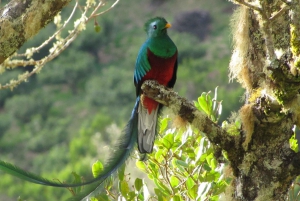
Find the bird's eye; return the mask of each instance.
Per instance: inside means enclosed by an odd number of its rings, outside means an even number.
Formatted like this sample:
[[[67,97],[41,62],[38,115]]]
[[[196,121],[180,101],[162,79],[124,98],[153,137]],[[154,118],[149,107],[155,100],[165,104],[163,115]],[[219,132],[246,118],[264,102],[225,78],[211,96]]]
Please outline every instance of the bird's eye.
[[[156,30],[157,28],[157,26],[155,25],[153,25],[153,29]]]

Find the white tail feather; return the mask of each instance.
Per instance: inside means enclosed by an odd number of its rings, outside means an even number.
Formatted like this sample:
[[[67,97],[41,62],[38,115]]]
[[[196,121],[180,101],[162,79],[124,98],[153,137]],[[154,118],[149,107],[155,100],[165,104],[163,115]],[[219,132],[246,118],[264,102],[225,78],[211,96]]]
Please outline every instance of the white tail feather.
[[[156,133],[157,117],[158,111],[158,107],[149,114],[147,109],[143,107],[141,102],[140,102],[138,110],[138,147],[140,152],[143,153],[151,153],[153,149],[153,145],[155,138]]]

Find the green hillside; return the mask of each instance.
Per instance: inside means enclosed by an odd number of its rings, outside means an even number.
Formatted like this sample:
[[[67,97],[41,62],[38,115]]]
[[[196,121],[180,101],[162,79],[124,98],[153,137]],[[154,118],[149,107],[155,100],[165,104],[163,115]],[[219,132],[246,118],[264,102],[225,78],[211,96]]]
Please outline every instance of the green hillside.
[[[228,83],[228,65],[231,53],[231,37],[229,27],[230,17],[234,8],[231,3],[221,0],[200,1],[194,0],[146,0],[142,1],[128,0],[121,0],[117,6],[109,12],[97,18],[98,22],[101,27],[101,33],[96,33],[91,22],[87,28],[63,54],[45,66],[42,71],[12,91],[0,91],[0,144],[1,160],[8,161],[28,170],[42,175],[48,178],[68,179],[72,181],[71,171],[76,171],[79,175],[87,176],[91,174],[91,164],[98,160],[104,160],[112,144],[117,138],[129,118],[135,99],[135,89],[133,83],[133,72],[137,53],[146,37],[143,27],[144,22],[148,19],[155,16],[164,16],[174,27],[169,29],[169,34],[179,49],[179,65],[177,82],[174,89],[182,96],[194,101],[203,92],[212,91],[219,85],[219,100],[223,100],[223,108],[222,119],[228,118],[231,112],[239,109],[243,90],[235,83]],[[16,201],[19,196],[28,201],[63,200],[71,196],[69,190],[35,185],[21,181],[1,172],[0,187],[0,200],[9,201]],[[50,24],[22,48],[36,46],[49,37],[49,33],[56,28]],[[4,84],[21,72],[33,67],[8,71],[0,76],[0,82]],[[62,11],[63,16],[67,16],[71,6]],[[47,54],[46,50],[41,52],[36,56],[41,57]]]

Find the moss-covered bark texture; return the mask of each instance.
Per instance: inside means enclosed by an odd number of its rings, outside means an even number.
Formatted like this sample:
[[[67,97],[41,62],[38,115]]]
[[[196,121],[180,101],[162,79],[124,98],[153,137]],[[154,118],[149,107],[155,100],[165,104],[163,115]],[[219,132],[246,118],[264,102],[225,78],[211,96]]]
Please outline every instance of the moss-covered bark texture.
[[[286,200],[288,190],[292,182],[300,173],[300,168],[299,154],[290,149],[289,140],[293,134],[294,125],[300,126],[300,98],[299,94],[300,86],[300,9],[300,4],[299,0],[286,1],[282,0],[258,0],[250,1],[238,0],[233,2],[240,4],[233,18],[234,49],[230,66],[232,78],[236,78],[246,89],[247,96],[245,105],[239,110],[239,117],[243,121],[236,152],[230,160],[234,176],[229,197],[233,200],[257,201],[274,200]]]
[[[38,33],[40,29],[47,25],[62,8],[68,4],[72,0],[12,0],[4,7],[0,11],[0,65],[8,57],[21,47],[28,39]]]
[[[228,130],[228,134],[206,118],[190,104],[171,92],[160,89],[152,82],[146,82],[142,89],[146,95],[168,106],[185,120],[206,133],[209,140],[219,149],[226,151],[233,175],[233,179],[230,187],[227,191],[224,200],[253,201],[275,201],[287,200],[288,189],[294,180],[300,173],[300,154],[295,152],[290,148],[289,140],[293,134],[294,126],[300,127],[300,6],[299,0],[232,0],[239,5],[232,20],[234,48],[230,65],[230,75],[232,79],[237,79],[246,90],[246,98],[245,105],[240,109],[238,117],[242,123],[241,129],[234,132]]]

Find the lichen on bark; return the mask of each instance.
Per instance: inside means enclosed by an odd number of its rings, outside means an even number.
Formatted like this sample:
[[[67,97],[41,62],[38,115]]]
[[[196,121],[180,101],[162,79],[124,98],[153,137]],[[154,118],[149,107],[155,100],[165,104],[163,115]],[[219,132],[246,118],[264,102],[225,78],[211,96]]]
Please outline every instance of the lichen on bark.
[[[17,50],[30,38],[35,35],[45,26],[50,22],[51,22],[56,14],[61,11],[62,8],[68,4],[72,0],[47,0],[43,1],[33,0],[13,0],[6,4],[0,11],[0,64]]]
[[[234,176],[230,192],[232,200],[286,200],[289,187],[299,174],[294,165],[298,163],[298,155],[289,147],[289,140],[294,133],[293,129],[295,125],[299,125],[299,112],[300,108],[299,99],[300,83],[298,67],[300,45],[299,41],[300,7],[299,1],[263,0],[231,0],[235,3],[240,5],[233,21],[235,22],[233,34],[234,40],[234,47],[230,68],[232,78],[236,78],[246,88],[246,103],[240,111],[242,126],[240,134],[243,151],[230,161],[233,170]],[[237,58],[234,53],[239,52],[242,57]],[[239,29],[244,30],[241,35]],[[241,25],[240,21],[246,22]]]

